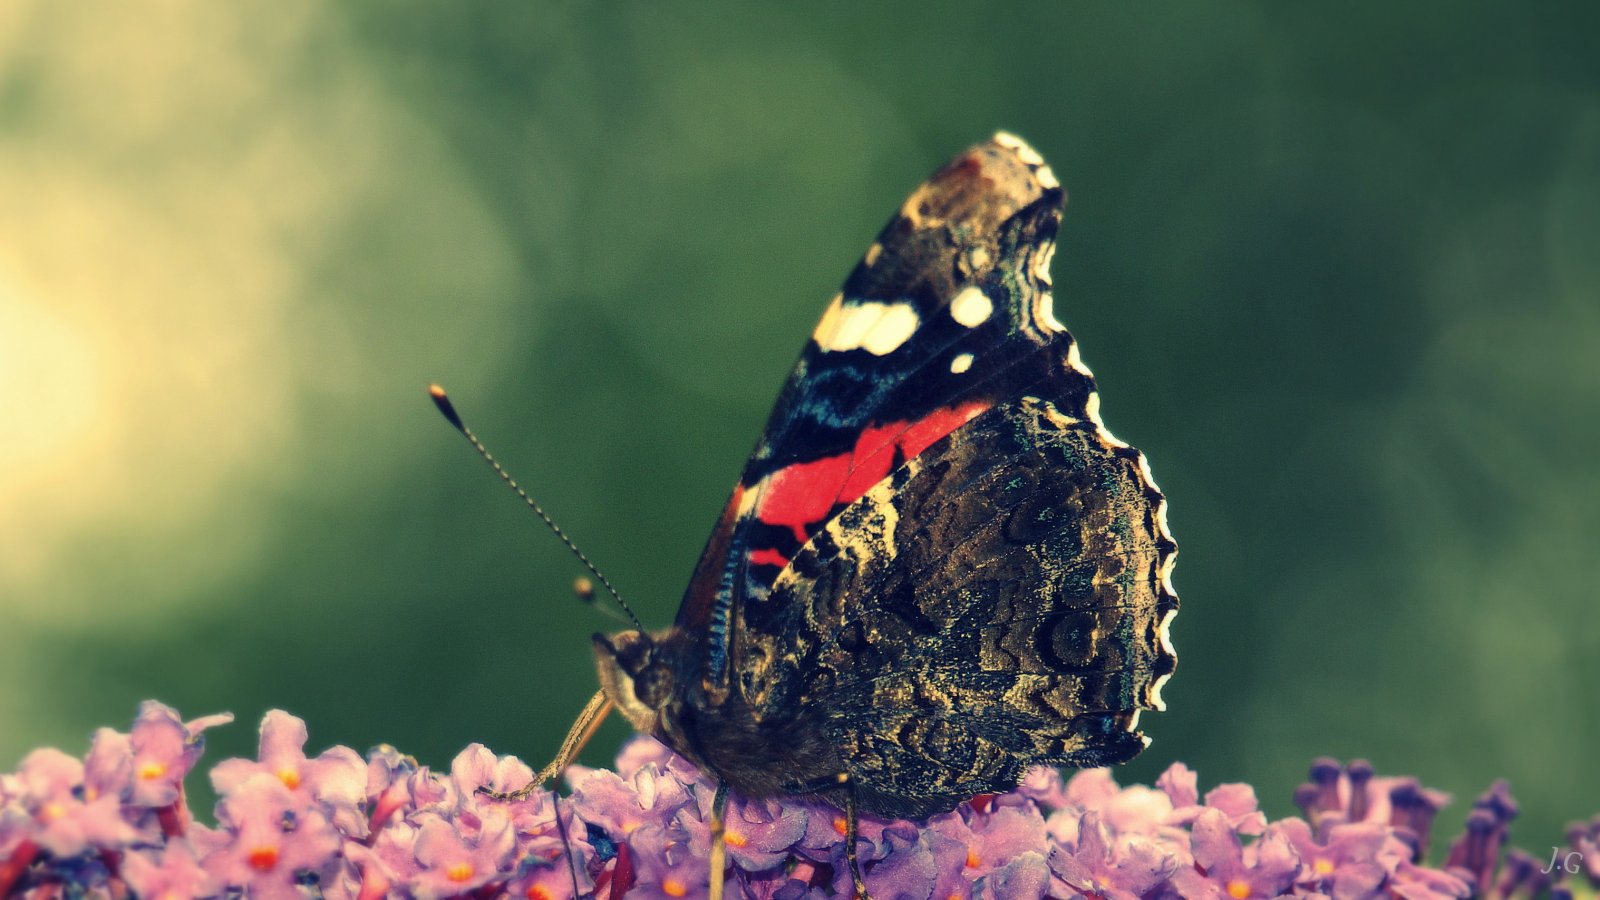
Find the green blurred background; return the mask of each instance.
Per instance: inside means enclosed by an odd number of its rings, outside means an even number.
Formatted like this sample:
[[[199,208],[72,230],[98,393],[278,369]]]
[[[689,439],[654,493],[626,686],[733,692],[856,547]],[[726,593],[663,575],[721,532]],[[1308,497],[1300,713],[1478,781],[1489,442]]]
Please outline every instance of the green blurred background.
[[[1145,719],[1155,745],[1121,776],[1147,780],[1178,758],[1216,781],[1249,779],[1279,815],[1312,755],[1360,756],[1458,795],[1442,821],[1453,832],[1473,794],[1505,775],[1527,810],[1517,838],[1536,852],[1600,804],[1596,535],[1600,535],[1600,58],[1595,4],[1131,4],[719,3],[49,3],[0,5],[0,770],[47,742],[80,753],[95,725],[126,727],[140,699],[157,697],[192,715],[231,709],[241,722],[213,735],[209,758],[252,752],[258,717],[278,706],[309,720],[312,748],[391,742],[440,767],[472,740],[542,763],[595,685],[587,634],[614,625],[569,595],[576,565],[437,417],[422,388],[441,380],[478,431],[654,624],[669,623],[695,558],[795,353],[842,277],[904,195],[939,163],[1000,127],[1025,136],[1050,160],[1072,195],[1056,260],[1057,307],[1101,381],[1109,425],[1146,451],[1171,501],[1183,611],[1173,629],[1182,659],[1165,714]],[[615,722],[585,759],[603,763],[625,731]]]

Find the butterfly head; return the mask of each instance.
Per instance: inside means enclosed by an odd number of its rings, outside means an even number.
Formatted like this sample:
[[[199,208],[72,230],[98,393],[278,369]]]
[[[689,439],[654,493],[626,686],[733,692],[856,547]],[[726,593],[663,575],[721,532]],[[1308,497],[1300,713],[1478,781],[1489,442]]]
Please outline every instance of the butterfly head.
[[[673,662],[676,656],[671,651],[676,644],[671,631],[653,635],[635,629],[611,635],[596,634],[593,638],[598,672],[602,687],[608,697],[635,729],[648,734],[658,733],[663,709],[672,701],[677,692],[678,679]]]

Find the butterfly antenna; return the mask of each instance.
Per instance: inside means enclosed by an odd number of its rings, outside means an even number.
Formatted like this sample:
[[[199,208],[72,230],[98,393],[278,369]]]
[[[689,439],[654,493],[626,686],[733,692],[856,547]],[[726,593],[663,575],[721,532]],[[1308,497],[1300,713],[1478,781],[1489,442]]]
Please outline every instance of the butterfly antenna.
[[[493,470],[562,542],[579,561],[599,582],[612,597],[634,626],[642,633],[645,629],[617,590],[571,539],[498,462],[470,428],[466,426],[442,387],[436,384],[429,384],[429,395],[441,413],[470,443],[476,451]],[[577,591],[582,599],[585,591],[580,587]],[[588,591],[590,598],[594,594],[590,585]]]
[[[608,606],[598,606],[595,602],[595,589],[593,581],[586,576],[579,575],[575,580],[573,586],[574,594],[580,601],[606,616],[620,622],[629,623],[630,620],[619,611]]]

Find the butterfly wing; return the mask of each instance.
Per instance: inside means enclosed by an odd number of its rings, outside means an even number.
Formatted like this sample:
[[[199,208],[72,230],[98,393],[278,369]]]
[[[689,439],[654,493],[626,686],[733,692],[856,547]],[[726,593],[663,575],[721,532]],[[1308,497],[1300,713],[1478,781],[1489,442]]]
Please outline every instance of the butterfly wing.
[[[859,263],[808,342],[701,561],[679,614],[677,634],[690,636],[699,676],[679,727],[726,779],[743,790],[811,791],[848,771],[864,808],[883,814],[926,815],[977,793],[1011,788],[1029,763],[1096,765],[1128,759],[1144,745],[1136,729],[1139,711],[1161,707],[1159,689],[1176,664],[1166,630],[1178,604],[1167,579],[1176,549],[1165,527],[1164,503],[1139,452],[1112,437],[1100,423],[1095,385],[1071,337],[1053,316],[1048,269],[1064,195],[1037,153],[1002,134],[964,153],[916,190]]]
[[[802,547],[829,521],[910,458],[995,405],[1033,391],[1072,416],[1092,419],[1093,379],[1078,362],[1072,339],[1053,317],[1048,269],[1065,194],[1038,154],[1014,137],[1002,134],[956,158],[917,189],[883,230],[835,297],[802,354],[696,568],[676,623],[683,632],[699,636],[705,689],[720,695],[728,683],[732,616],[741,604],[765,602],[774,582]]]
[[[738,690],[759,722],[782,722],[800,713],[825,734],[854,781],[863,807],[885,815],[925,816],[979,793],[1009,790],[1033,762],[1086,767],[1124,761],[1144,746],[1135,729],[1140,710],[1161,708],[1160,687],[1176,664],[1166,631],[1178,603],[1167,579],[1176,549],[1164,526],[1164,505],[1141,454],[1111,437],[1097,422],[1063,413],[1047,400],[1026,396],[998,404],[932,445],[880,482],[812,537],[778,578],[766,601],[741,605],[735,623]]]

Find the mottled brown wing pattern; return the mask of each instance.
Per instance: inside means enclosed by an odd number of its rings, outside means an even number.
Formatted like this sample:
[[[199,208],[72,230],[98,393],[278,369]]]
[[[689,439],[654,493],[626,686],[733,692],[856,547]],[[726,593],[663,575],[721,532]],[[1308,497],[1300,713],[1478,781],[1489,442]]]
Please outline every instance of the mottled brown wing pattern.
[[[745,661],[739,686],[756,719],[772,725],[800,710],[830,736],[865,807],[884,814],[923,816],[978,793],[1008,789],[1033,762],[1088,766],[1127,760],[1144,745],[1136,727],[1140,709],[1161,709],[1160,686],[1176,665],[1165,628],[1178,603],[1166,579],[1176,550],[1164,527],[1164,505],[1139,452],[1115,440],[1094,420],[1069,416],[1043,400],[1025,397],[986,412],[911,460],[835,518],[804,547],[775,584],[769,602],[743,606],[734,631]]]

